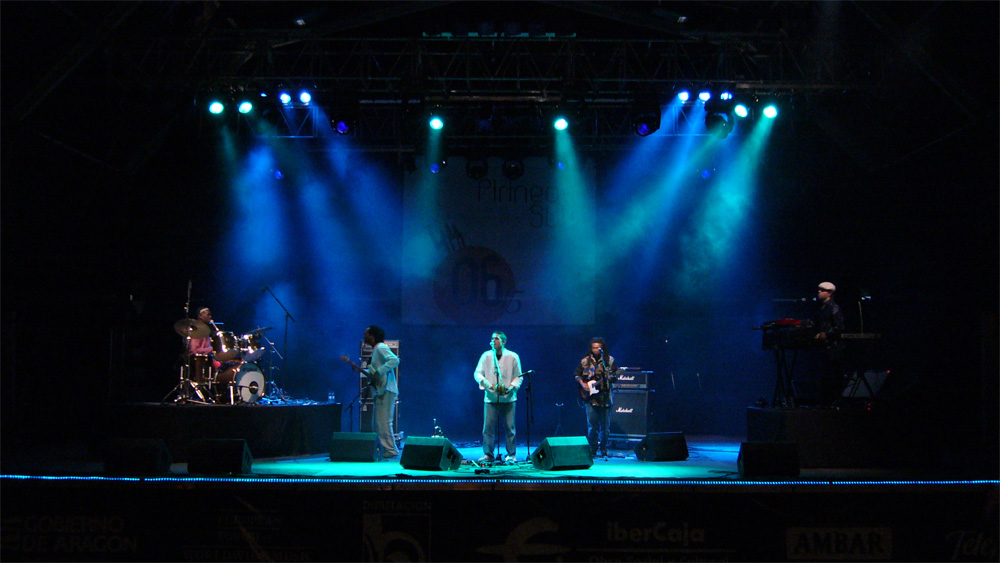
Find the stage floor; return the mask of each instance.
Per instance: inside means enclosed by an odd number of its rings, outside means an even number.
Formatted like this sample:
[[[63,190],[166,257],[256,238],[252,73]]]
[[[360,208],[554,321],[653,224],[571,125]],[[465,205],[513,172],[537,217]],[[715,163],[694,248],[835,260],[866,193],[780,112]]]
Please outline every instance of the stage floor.
[[[532,467],[525,443],[518,448],[519,463],[482,466],[470,461],[483,455],[477,443],[454,444],[465,460],[456,470],[435,471],[403,469],[399,458],[369,462],[330,461],[328,453],[252,459],[250,471],[240,475],[191,474],[187,462],[175,462],[158,475],[108,474],[87,443],[58,444],[5,453],[2,459],[2,561],[385,561],[486,561],[509,560],[622,561],[997,560],[997,503],[1000,481],[969,477],[962,472],[889,468],[802,468],[799,477],[740,478],[737,462],[742,441],[732,436],[685,436],[690,456],[684,461],[640,462],[631,450],[619,449],[585,469],[543,471]]]

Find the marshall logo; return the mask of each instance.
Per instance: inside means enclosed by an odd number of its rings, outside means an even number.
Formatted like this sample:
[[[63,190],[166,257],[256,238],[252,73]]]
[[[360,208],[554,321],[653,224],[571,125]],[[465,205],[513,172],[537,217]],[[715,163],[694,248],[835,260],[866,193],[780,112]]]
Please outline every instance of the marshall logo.
[[[632,375],[623,374],[618,376],[618,380],[621,382],[628,381],[634,381],[636,376]]]
[[[625,408],[620,406],[616,409],[615,413],[631,413],[633,412],[633,408]]]

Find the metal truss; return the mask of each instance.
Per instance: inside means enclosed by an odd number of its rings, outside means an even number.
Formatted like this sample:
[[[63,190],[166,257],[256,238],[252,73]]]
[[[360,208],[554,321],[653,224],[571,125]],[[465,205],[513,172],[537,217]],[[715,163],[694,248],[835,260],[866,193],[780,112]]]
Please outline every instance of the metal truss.
[[[578,111],[585,145],[614,147],[623,135],[631,134],[630,114],[637,99],[652,99],[663,104],[680,88],[728,89],[739,99],[754,101],[767,97],[805,96],[824,92],[879,88],[880,74],[864,63],[851,66],[853,74],[841,75],[807,55],[805,46],[779,36],[735,34],[707,34],[693,39],[587,39],[549,35],[488,36],[424,36],[416,38],[330,38],[311,33],[221,30],[208,37],[163,39],[141,53],[125,48],[120,51],[127,62],[119,67],[146,74],[148,82],[171,88],[192,89],[199,95],[246,95],[283,88],[310,88],[316,104],[329,113],[350,113],[357,125],[353,133],[371,147],[412,145],[414,115],[431,106],[441,106],[461,124],[449,137],[454,145],[520,143],[532,120],[558,106]],[[142,61],[159,61],[155,69]],[[503,113],[502,125],[495,114]]]

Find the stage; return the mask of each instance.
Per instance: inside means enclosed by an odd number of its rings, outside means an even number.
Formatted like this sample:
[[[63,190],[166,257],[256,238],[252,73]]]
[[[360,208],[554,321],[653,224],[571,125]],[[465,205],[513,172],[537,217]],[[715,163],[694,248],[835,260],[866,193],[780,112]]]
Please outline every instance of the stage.
[[[741,437],[684,435],[687,457],[673,461],[641,461],[633,450],[620,447],[583,468],[545,470],[530,461],[528,444],[519,443],[517,463],[478,464],[482,451],[478,443],[409,437],[412,444],[451,444],[462,459],[455,469],[412,469],[405,445],[400,458],[363,462],[329,461],[346,450],[332,447],[330,421],[339,419],[340,405],[209,407],[145,404],[127,408],[131,439],[107,436],[103,449],[92,442],[48,445],[19,451],[3,457],[3,560],[178,560],[201,561],[250,560],[341,561],[372,560],[558,560],[583,561],[802,560],[997,560],[997,479],[971,463],[963,469],[940,466],[886,466],[796,467],[798,474],[748,475],[778,470],[766,460],[744,460],[747,476],[740,476]],[[218,462],[236,461],[236,473],[190,471],[198,456],[192,440],[177,460],[168,445],[194,428],[226,427],[211,421],[219,416],[243,421],[245,432],[214,430],[209,443],[247,443],[248,458],[218,449],[209,457]],[[167,465],[136,465],[133,471],[110,470],[108,448],[123,448],[156,462],[148,444],[159,443],[171,456]],[[748,412],[748,418],[777,417],[794,430],[806,417],[830,419],[846,413],[767,412]],[[317,440],[287,440],[286,433],[312,437],[325,432],[324,451],[270,456],[252,451],[316,450]],[[259,422],[280,420],[285,432],[261,433]],[[806,442],[799,450],[807,454],[815,446]]]

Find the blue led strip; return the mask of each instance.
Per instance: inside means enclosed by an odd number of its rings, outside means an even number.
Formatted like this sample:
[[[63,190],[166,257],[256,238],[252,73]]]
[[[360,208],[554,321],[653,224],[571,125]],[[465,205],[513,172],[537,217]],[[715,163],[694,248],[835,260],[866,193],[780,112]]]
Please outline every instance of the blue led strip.
[[[601,479],[593,480],[571,479],[469,479],[439,478],[420,479],[354,478],[339,479],[329,478],[194,477],[120,477],[98,476],[43,476],[9,474],[0,475],[0,479],[49,481],[143,482],[154,483],[206,482],[211,483],[270,483],[293,484],[328,484],[332,483],[355,484],[470,484],[474,483],[507,484],[539,484],[621,486],[625,487],[638,485],[651,486],[776,486],[911,486],[966,485],[1000,485],[1000,480],[991,479],[975,480],[926,480],[806,481],[784,480],[778,481],[710,480],[624,480]]]

